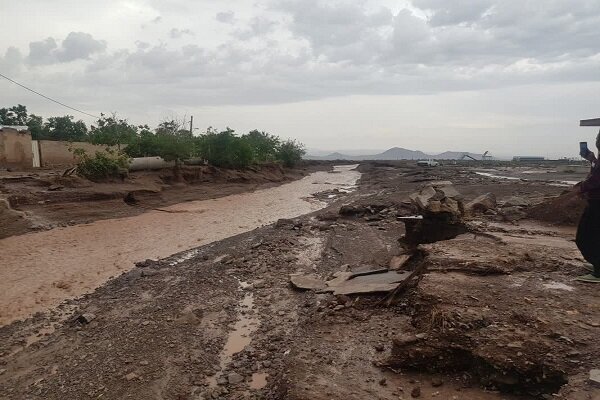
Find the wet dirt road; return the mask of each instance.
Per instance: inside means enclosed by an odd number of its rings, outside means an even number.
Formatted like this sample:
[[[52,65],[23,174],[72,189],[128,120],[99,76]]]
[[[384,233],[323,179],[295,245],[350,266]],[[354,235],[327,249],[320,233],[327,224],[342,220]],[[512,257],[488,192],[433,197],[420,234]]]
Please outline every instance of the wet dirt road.
[[[300,180],[277,187],[215,199],[182,203],[133,217],[104,220],[91,223],[1,239],[0,241],[0,325],[24,318],[58,304],[66,299],[78,296],[92,291],[112,277],[132,268],[135,262],[150,258],[156,259],[242,233],[273,222],[281,218],[292,218],[324,208],[326,204],[310,195],[334,189],[351,189],[361,175],[352,166],[339,166],[333,172],[317,172]]]

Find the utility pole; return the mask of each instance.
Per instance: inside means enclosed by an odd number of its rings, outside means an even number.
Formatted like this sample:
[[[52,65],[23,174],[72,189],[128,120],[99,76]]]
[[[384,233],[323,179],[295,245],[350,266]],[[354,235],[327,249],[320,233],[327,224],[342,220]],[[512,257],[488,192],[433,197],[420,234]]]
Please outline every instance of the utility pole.
[[[193,136],[193,116],[191,116],[190,119],[190,135]]]

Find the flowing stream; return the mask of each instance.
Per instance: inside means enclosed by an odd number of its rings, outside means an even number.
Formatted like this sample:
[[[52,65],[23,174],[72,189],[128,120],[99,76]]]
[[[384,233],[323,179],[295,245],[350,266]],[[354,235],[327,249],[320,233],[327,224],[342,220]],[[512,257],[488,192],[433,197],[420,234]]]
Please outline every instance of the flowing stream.
[[[137,261],[161,258],[252,230],[258,227],[270,224],[281,218],[292,218],[324,208],[326,204],[312,196],[316,193],[335,189],[352,191],[360,175],[355,165],[335,166],[333,172],[316,172],[302,179],[276,187],[207,200],[186,202],[163,208],[172,212],[151,211],[132,217],[111,219],[6,238],[0,241],[0,325],[23,318],[57,305],[63,301],[92,291],[114,276],[131,269]]]

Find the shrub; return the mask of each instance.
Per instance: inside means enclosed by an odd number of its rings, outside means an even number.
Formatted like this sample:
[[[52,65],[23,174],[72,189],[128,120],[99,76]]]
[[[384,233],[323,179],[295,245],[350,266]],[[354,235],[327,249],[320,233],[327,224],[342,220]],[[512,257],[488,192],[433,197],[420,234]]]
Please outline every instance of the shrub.
[[[112,152],[112,151],[103,152],[97,151],[93,157],[91,157],[82,149],[75,149],[74,153],[79,159],[77,166],[77,174],[93,181],[105,180],[122,176],[124,170],[126,171],[128,167],[128,159],[125,155]]]

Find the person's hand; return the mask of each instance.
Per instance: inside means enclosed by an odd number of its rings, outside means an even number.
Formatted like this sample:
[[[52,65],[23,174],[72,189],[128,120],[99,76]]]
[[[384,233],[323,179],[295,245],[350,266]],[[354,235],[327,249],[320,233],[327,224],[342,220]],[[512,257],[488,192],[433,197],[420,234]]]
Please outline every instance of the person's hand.
[[[596,157],[594,153],[595,152],[589,151],[588,152],[584,158],[590,162],[593,163],[597,161]]]

